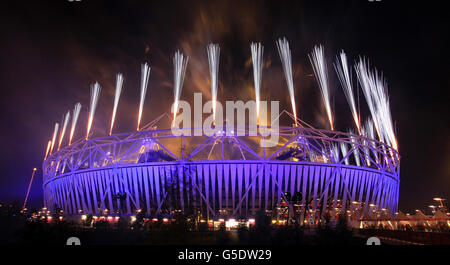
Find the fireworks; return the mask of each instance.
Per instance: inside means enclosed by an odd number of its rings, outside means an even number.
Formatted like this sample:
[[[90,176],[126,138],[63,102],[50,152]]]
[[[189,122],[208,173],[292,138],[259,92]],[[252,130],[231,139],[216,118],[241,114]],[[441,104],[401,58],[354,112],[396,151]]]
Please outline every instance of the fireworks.
[[[216,112],[217,93],[218,91],[218,76],[219,66],[220,52],[220,48],[218,44],[212,44],[212,43],[207,46],[207,50],[209,66],[211,82],[211,95],[212,99],[213,119],[213,124],[215,124]],[[187,61],[186,59],[186,63],[187,65]]]
[[[95,83],[95,84],[91,86],[91,96],[88,121],[86,136],[86,140],[88,139],[89,135],[92,125],[96,108],[100,94],[101,90],[101,88],[98,82]]]
[[[390,146],[391,145],[394,149],[398,150],[397,140],[395,135],[390,108],[389,99],[387,91],[387,84],[383,77],[376,75],[376,79],[378,99],[378,114],[380,118],[380,122],[383,129],[384,136]]]
[[[349,129],[350,138],[351,142],[355,143],[355,144],[352,145],[354,149],[353,153],[357,166],[360,166],[360,159],[358,145],[356,143],[356,137],[355,139],[354,132],[350,130]]]
[[[49,140],[47,146],[45,154],[44,161],[46,159],[49,153],[52,142],[53,141]]]
[[[375,139],[374,124],[373,122],[369,117],[366,121],[365,125],[366,137],[371,139]],[[376,152],[374,151],[372,151],[374,156],[378,161],[378,157]],[[371,142],[372,147],[374,148],[376,147],[374,142]]]
[[[365,60],[361,59],[360,58],[360,62],[356,64],[355,68],[359,82],[360,82],[362,90],[366,99],[367,104],[372,118],[373,123],[378,135],[381,140],[381,132],[379,126],[378,119],[376,111],[375,101],[373,97],[372,91],[375,87],[375,80],[373,74],[369,70]]]
[[[371,165],[370,158],[369,150],[366,146],[370,143],[366,140],[363,140],[363,145],[364,155],[366,159],[366,163],[369,167]],[[365,127],[367,126],[362,126],[361,129],[361,135],[366,136],[364,137],[369,137]]]
[[[290,98],[295,121],[295,126],[297,126],[297,118],[295,101],[294,92],[293,78],[292,73],[291,51],[290,50],[288,41],[284,38],[280,39],[276,42],[281,61],[282,63],[286,81],[289,91]]]
[[[369,108],[371,118],[365,126],[361,126],[360,114],[355,100],[352,74],[353,68],[349,66],[346,54],[342,50],[335,59],[334,68],[352,113],[352,118],[360,135],[368,136],[373,139],[374,128],[380,141],[397,149],[397,142],[394,130],[387,91],[387,84],[382,75],[379,75],[376,69],[372,71],[365,59],[361,59],[355,65],[355,71]],[[319,87],[331,130],[335,128],[331,104],[331,94],[326,60],[323,46],[318,44],[308,56]],[[286,38],[277,39],[276,43],[289,93],[292,110],[292,114],[287,112],[295,121],[294,126],[298,126],[298,121],[295,100],[292,68],[292,60],[290,47]],[[173,112],[173,127],[176,120],[189,57],[183,55],[180,51],[176,51],[173,61],[174,68],[173,91],[174,95]],[[264,48],[261,43],[250,43],[253,67],[253,79],[255,90],[256,112],[257,126],[260,122],[261,100],[260,93],[262,81],[262,75]],[[220,46],[212,43],[207,46],[207,53],[210,73],[213,122],[215,126],[218,88],[218,76],[220,56]],[[146,62],[141,67],[140,98],[137,125],[137,130],[145,129],[140,126],[143,114],[143,109],[149,80],[150,68]],[[366,160],[365,164],[370,165],[369,159],[373,156],[367,152],[372,146],[364,146],[368,140],[359,140],[355,142],[356,136],[350,136],[348,145],[352,147],[359,146],[354,150],[355,161],[358,165]],[[91,97],[86,135],[85,139],[88,140],[92,128],[93,120],[101,89],[100,85],[96,82],[91,88]],[[120,72],[116,78],[115,94],[110,126],[109,135],[112,135],[123,85],[123,76]],[[46,152],[46,157],[53,152],[56,144],[58,151],[61,147],[71,113],[67,112],[61,125],[58,145],[56,142],[56,130]],[[80,103],[77,103],[73,111],[72,122],[69,139],[69,145],[71,145],[81,107]],[[335,157],[334,148],[344,150],[339,146],[333,147],[329,146],[325,152],[329,152]],[[394,158],[394,151],[385,149]],[[364,151],[366,155],[361,158],[359,153]],[[373,154],[377,160],[377,154]],[[373,147],[375,142],[370,143]]]
[[[51,146],[49,155],[50,153],[51,155],[55,144],[58,130],[59,126],[59,123],[55,123],[54,131],[52,139],[52,143]]]
[[[339,81],[351,110],[348,121],[357,124],[358,136],[354,125],[350,124],[355,134],[336,131],[340,125],[333,120],[342,120],[332,110],[329,79],[327,68],[323,46],[316,46],[309,56],[319,88],[329,123],[325,124],[326,130],[317,129],[297,118],[293,80],[291,51],[287,39],[279,39],[276,43],[289,93],[292,114],[285,110],[280,113],[278,103],[271,105],[270,112],[271,127],[259,135],[252,135],[255,118],[245,119],[255,113],[257,124],[265,127],[266,105],[261,99],[262,72],[264,67],[264,48],[260,42],[250,44],[256,106],[240,102],[240,106],[234,104],[233,119],[226,119],[231,123],[235,122],[235,109],[240,108],[237,114],[238,120],[230,132],[221,128],[210,137],[202,125],[222,123],[221,103],[217,101],[219,81],[218,77],[220,53],[219,44],[208,44],[207,49],[211,87],[211,101],[205,105],[194,96],[194,128],[183,118],[183,125],[200,138],[177,136],[174,130],[166,128],[159,129],[161,119],[168,117],[172,124],[172,129],[189,108],[180,100],[189,58],[177,50],[173,59],[174,68],[173,85],[174,100],[172,107],[173,116],[169,113],[164,113],[146,126],[140,126],[151,68],[146,63],[141,65],[140,99],[137,126],[138,131],[93,139],[92,134],[97,135],[97,130],[93,130],[93,121],[101,90],[97,82],[91,88],[91,97],[86,135],[67,148],[60,147],[71,115],[72,123],[69,141],[70,145],[75,129],[81,106],[78,102],[72,113],[65,114],[62,127],[56,123],[52,141],[48,142],[43,167],[46,195],[45,200],[48,205],[72,205],[74,197],[68,198],[68,203],[55,197],[54,192],[66,188],[68,192],[76,192],[84,198],[89,198],[89,214],[97,214],[103,211],[108,202],[115,213],[124,214],[121,204],[115,209],[111,206],[117,200],[103,195],[100,201],[95,196],[104,191],[102,184],[91,193],[100,172],[106,181],[116,173],[109,171],[118,164],[130,178],[147,178],[147,172],[154,173],[149,179],[153,191],[162,187],[161,196],[156,199],[135,181],[132,192],[126,191],[120,186],[118,193],[138,194],[134,206],[127,207],[127,215],[147,208],[147,214],[158,216],[163,209],[159,201],[164,199],[164,183],[153,183],[169,172],[179,172],[177,181],[183,183],[191,177],[181,174],[184,167],[196,166],[197,173],[210,172],[205,177],[213,187],[203,186],[205,192],[213,191],[212,196],[206,195],[207,215],[214,210],[208,205],[219,202],[219,208],[232,215],[236,215],[249,192],[242,193],[243,198],[234,195],[235,191],[250,191],[247,180],[256,176],[263,176],[256,181],[260,192],[259,208],[275,206],[275,198],[270,190],[274,178],[292,193],[299,192],[305,193],[308,188],[318,200],[312,203],[314,210],[320,202],[322,210],[333,205],[334,211],[341,206],[344,213],[347,202],[354,201],[377,204],[379,208],[391,207],[392,213],[397,209],[395,198],[398,192],[399,168],[397,152],[386,144],[393,143],[393,129],[386,82],[362,60],[355,68],[371,112],[366,123],[362,124],[354,89],[352,66],[348,65],[346,54],[341,51],[334,65]],[[118,107],[123,87],[123,76],[119,73],[116,78],[114,103],[109,128],[104,134],[112,135],[115,124],[119,123]],[[69,186],[54,180],[64,177],[71,179],[80,175],[85,176],[87,188]],[[233,200],[239,197],[239,203],[222,207],[220,191],[232,192]],[[283,113],[296,121],[294,126],[279,126]],[[181,212],[200,197],[190,200],[180,200]],[[213,116],[202,122],[205,107],[210,105]],[[309,165],[301,173],[301,178],[294,175],[305,162]],[[86,204],[79,207],[70,207],[75,214],[79,209],[86,210]],[[268,137],[274,145],[268,148],[263,143]],[[292,177],[296,177],[296,182],[306,185],[292,185]],[[374,121],[380,141],[374,139],[375,130]],[[178,198],[187,198],[183,190]],[[240,84],[246,88],[249,79]],[[59,145],[55,140],[59,131]],[[56,146],[59,151],[51,155]],[[223,170],[218,167],[225,162]],[[218,197],[213,193],[219,189]],[[237,172],[233,165],[240,167]],[[225,182],[225,190],[220,187]],[[282,196],[277,195],[279,203]],[[244,67],[249,67],[249,60]]]
[[[260,102],[260,96],[261,80],[262,76],[263,58],[264,47],[259,43],[251,43],[251,48],[253,67],[253,73],[254,81],[255,93],[256,109],[257,119],[257,123],[259,126]]]
[[[29,195],[30,189],[35,175],[37,168],[33,168],[33,170],[30,182],[29,183],[26,195],[22,209],[25,209],[26,207],[27,200]]]
[[[367,134],[366,137],[373,139],[375,139],[374,129],[374,125],[371,119],[369,117],[366,121],[365,126],[365,130]]]
[[[334,161],[334,163],[338,163],[339,161],[339,153],[338,146],[337,144],[333,144],[332,146],[331,153],[331,157],[333,157]]]
[[[389,100],[387,93],[387,84],[381,75],[379,75],[377,71],[370,71],[369,67],[365,60],[361,59],[360,60],[355,67],[357,73],[358,79],[360,83],[373,120],[374,125],[380,140],[384,143],[385,139],[394,149],[398,149],[397,143],[390,111]]]
[[[69,141],[68,145],[70,145],[75,131],[76,125],[79,115],[79,114],[81,110],[81,105],[80,103],[76,103],[73,111],[72,120],[71,128],[70,132]]]
[[[141,81],[140,100],[138,116],[137,127],[137,131],[139,131],[140,127],[141,117],[142,119],[143,108],[145,100],[146,92],[147,92],[147,88],[150,72],[150,68],[146,63],[141,65]]]
[[[114,123],[118,105],[122,89],[123,81],[123,77],[121,73],[118,73],[116,79],[116,86],[115,93],[114,104],[111,121],[111,125],[109,135],[112,135],[112,131]]]
[[[330,95],[327,69],[323,46],[319,45],[314,47],[313,52],[309,56],[310,61],[319,86],[324,103],[329,121],[331,130],[335,130],[334,129],[332,114],[330,102]]]
[[[326,154],[327,154],[325,150],[325,149],[322,148],[321,150],[323,162],[326,163],[327,163],[328,160]]]
[[[174,105],[173,111],[174,115],[173,120],[173,126],[175,121],[175,120],[178,109],[178,106],[180,98],[186,70],[187,65],[189,57],[184,57],[184,55],[178,51],[175,54],[173,61],[174,67]]]
[[[360,136],[361,134],[360,121],[354,98],[353,89],[352,74],[351,69],[348,65],[346,55],[343,50],[336,59],[336,63],[334,65],[337,74],[341,85],[344,91],[346,98],[351,109],[352,115],[359,134]]]
[[[347,155],[348,151],[347,144],[346,144],[342,142],[340,142],[340,146],[341,152],[343,157],[346,157],[344,162],[345,162],[346,165],[349,165],[349,160]]]
[[[64,119],[63,126],[60,133],[60,137],[57,150],[59,150],[61,146],[62,142],[63,139],[65,134],[69,119],[70,119],[70,112],[69,110],[66,114]]]

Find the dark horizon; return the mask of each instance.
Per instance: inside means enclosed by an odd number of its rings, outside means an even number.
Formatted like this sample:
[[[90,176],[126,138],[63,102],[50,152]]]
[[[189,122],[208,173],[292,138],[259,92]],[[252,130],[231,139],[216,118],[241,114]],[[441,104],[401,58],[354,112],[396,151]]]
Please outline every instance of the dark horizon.
[[[424,4],[412,3],[370,2],[361,0],[347,1],[194,1],[167,1],[156,3],[117,0],[104,2],[98,1],[44,1],[25,3],[8,3],[2,10],[0,27],[2,39],[0,46],[2,62],[0,73],[2,88],[0,123],[3,127],[3,151],[1,155],[0,202],[16,201],[22,205],[33,167],[39,168],[29,196],[29,208],[42,206],[42,161],[48,139],[52,135],[54,123],[61,122],[62,115],[80,101],[83,107],[79,123],[84,123],[89,97],[89,85],[98,79],[103,88],[94,129],[97,136],[106,135],[113,98],[114,75],[120,71],[125,76],[124,93],[120,103],[116,131],[123,132],[134,130],[134,119],[138,103],[140,63],[148,61],[152,68],[146,102],[144,119],[148,122],[170,108],[172,73],[171,55],[178,49],[190,56],[194,63],[188,66],[182,98],[190,99],[193,92],[204,92],[204,98],[209,98],[205,86],[209,72],[206,57],[206,45],[210,42],[218,42],[223,50],[219,74],[220,82],[218,100],[250,98],[251,71],[247,63],[250,56],[249,44],[253,41],[261,41],[265,47],[264,58],[270,62],[263,75],[262,99],[278,100],[288,109],[288,90],[284,81],[275,44],[277,38],[285,36],[289,40],[293,54],[295,91],[299,117],[323,129],[325,116],[316,82],[308,76],[313,72],[306,56],[316,44],[324,44],[328,58],[330,77],[332,72],[331,62],[340,50],[344,49],[352,62],[362,56],[369,58],[372,66],[382,71],[389,84],[392,117],[395,122],[401,158],[399,210],[410,212],[418,208],[428,212],[434,197],[450,198],[450,154],[448,106],[442,92],[449,86],[448,43],[446,36],[449,23],[443,3]],[[338,81],[332,80],[335,113],[338,131],[353,128],[350,111]],[[364,99],[359,95],[363,117],[368,117]],[[77,138],[81,137],[83,128],[79,126]]]

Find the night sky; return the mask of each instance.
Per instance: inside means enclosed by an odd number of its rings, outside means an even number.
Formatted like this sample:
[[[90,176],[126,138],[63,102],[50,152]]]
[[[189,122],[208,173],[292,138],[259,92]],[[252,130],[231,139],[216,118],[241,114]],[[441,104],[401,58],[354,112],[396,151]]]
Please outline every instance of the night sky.
[[[98,81],[103,88],[94,123],[94,136],[107,135],[113,101],[115,74],[122,71],[125,78],[123,95],[119,104],[116,132],[134,131],[139,95],[140,64],[147,61],[152,66],[143,121],[149,122],[165,111],[169,112],[172,99],[172,56],[177,49],[191,57],[181,98],[190,101],[194,92],[204,92],[204,98],[209,99],[208,70],[206,45],[213,41],[221,45],[219,100],[248,100],[253,98],[250,46],[251,41],[261,41],[265,47],[264,59],[266,63],[263,73],[261,96],[262,100],[280,100],[281,107],[289,109],[288,94],[274,40],[284,36],[289,40],[293,55],[294,83],[299,117],[319,128],[326,128],[326,116],[307,56],[315,44],[324,44],[328,58],[331,80],[336,129],[345,131],[352,126],[351,114],[331,65],[337,52],[344,49],[352,62],[363,56],[369,57],[371,65],[382,71],[389,84],[392,114],[396,127],[401,157],[400,210],[410,212],[418,208],[427,209],[433,197],[450,198],[450,137],[448,91],[450,86],[449,41],[449,16],[443,3],[426,1],[389,1],[373,2],[363,1],[212,1],[90,1],[72,2],[61,0],[57,1],[5,1],[0,9],[0,123],[2,137],[0,159],[0,201],[22,203],[33,167],[39,168],[30,195],[30,207],[42,207],[42,162],[47,142],[52,137],[54,122],[61,122],[63,114],[79,101],[83,106],[75,139],[83,136],[90,94],[89,84]],[[360,95],[362,117],[369,117],[364,98]]]

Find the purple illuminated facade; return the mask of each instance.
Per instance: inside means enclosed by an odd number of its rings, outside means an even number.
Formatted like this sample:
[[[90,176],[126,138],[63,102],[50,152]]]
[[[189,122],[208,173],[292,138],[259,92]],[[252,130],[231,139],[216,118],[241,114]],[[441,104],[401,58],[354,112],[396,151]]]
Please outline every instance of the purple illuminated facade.
[[[278,132],[282,142],[275,147],[267,148],[260,147],[260,136],[227,136],[223,134],[212,136],[174,136],[171,130],[147,130],[77,142],[52,154],[43,162],[45,205],[52,209],[56,207],[71,215],[82,214],[100,215],[104,214],[131,215],[140,210],[151,218],[175,211],[187,212],[193,209],[208,218],[249,218],[260,210],[271,212],[283,205],[295,211],[300,207],[308,207],[309,211],[345,212],[359,207],[361,211],[385,211],[392,216],[397,210],[398,205],[400,156],[394,149],[380,142],[360,136],[333,131],[305,128],[280,127]],[[295,203],[286,197],[301,193],[301,199]],[[348,152],[344,153],[338,147],[346,144]]]

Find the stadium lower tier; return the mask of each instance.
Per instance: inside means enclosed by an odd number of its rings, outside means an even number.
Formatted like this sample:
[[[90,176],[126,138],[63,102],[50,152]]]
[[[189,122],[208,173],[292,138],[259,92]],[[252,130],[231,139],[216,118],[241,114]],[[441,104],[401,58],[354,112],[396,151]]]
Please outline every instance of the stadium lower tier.
[[[162,162],[122,165],[115,167],[103,167],[80,170],[55,176],[44,183],[45,200],[47,207],[53,209],[60,208],[68,215],[85,214],[99,215],[104,214],[130,215],[142,210],[147,216],[155,217],[180,211],[186,213],[198,212],[209,218],[229,217],[246,218],[253,216],[260,210],[271,212],[282,207],[304,207],[313,211],[342,211],[358,209],[364,212],[373,211],[385,211],[390,215],[395,215],[398,205],[399,179],[385,171],[369,168],[328,163],[295,162],[287,161],[188,161],[182,164],[178,162]]]

